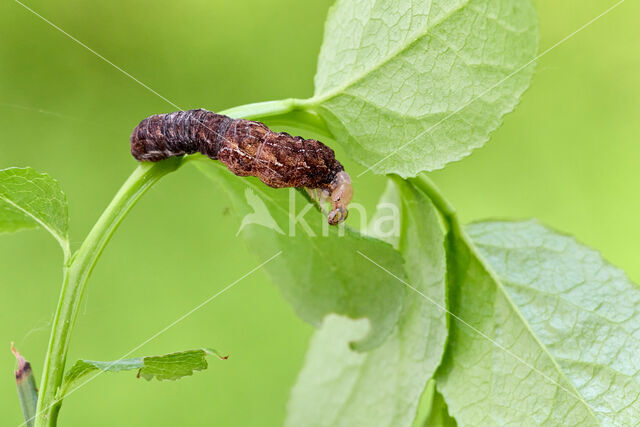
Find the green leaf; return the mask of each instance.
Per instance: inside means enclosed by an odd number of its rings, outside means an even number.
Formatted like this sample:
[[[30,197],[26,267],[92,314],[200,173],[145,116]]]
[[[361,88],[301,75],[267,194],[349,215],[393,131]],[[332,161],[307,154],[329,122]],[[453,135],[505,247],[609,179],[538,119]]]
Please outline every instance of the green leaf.
[[[437,379],[439,389],[447,401],[450,411],[461,424],[487,425],[504,424],[531,425],[633,425],[640,417],[640,332],[640,289],[628,280],[622,271],[606,263],[598,253],[576,242],[573,238],[559,234],[535,222],[496,222],[477,223],[468,228],[470,239],[463,234],[456,241],[456,280],[452,288],[451,309],[466,325],[457,320],[452,322],[449,349]]]
[[[0,232],[12,232],[28,228],[42,227],[51,233],[58,241],[64,250],[68,253],[68,211],[66,197],[55,180],[48,175],[40,173],[31,168],[9,168],[0,170]]]
[[[176,380],[186,376],[191,376],[193,372],[207,369],[208,365],[205,357],[211,354],[226,360],[216,350],[202,349],[184,351],[158,356],[150,356],[110,361],[79,360],[67,373],[62,386],[60,395],[63,396],[80,380],[90,374],[98,371],[109,372],[114,372],[138,370],[137,376],[150,380],[154,378],[160,380]]]
[[[371,323],[370,335],[354,345],[360,350],[370,349],[382,343],[395,327],[399,316],[405,291],[395,283],[392,278],[382,275],[356,252],[360,251],[370,254],[398,275],[404,277],[401,255],[387,243],[362,235],[348,228],[328,226],[325,215],[319,213],[300,192],[293,189],[272,189],[253,178],[241,178],[232,174],[217,162],[205,159],[196,163],[204,173],[220,184],[218,192],[228,196],[241,223],[239,233],[259,259],[264,261],[281,252],[274,260],[266,264],[264,268],[287,300],[302,319],[318,327],[327,314],[334,313],[354,318],[367,317]],[[295,221],[295,217],[304,213],[303,221]]]
[[[535,10],[529,0],[339,0],[329,12],[315,80],[315,96],[302,104],[321,114],[338,140],[345,146],[351,156],[377,173],[396,173],[404,177],[413,176],[421,171],[439,169],[448,163],[465,157],[488,140],[490,133],[500,125],[502,116],[514,108],[524,90],[528,87],[534,66],[531,62],[537,50],[537,23]]]
[[[407,291],[397,328],[382,345],[364,354],[352,351],[347,344],[366,333],[367,324],[333,316],[328,317],[314,336],[303,369],[293,390],[288,407],[287,425],[342,426],[368,425],[383,426],[411,426],[420,397],[439,364],[444,350],[447,333],[446,313],[441,307],[445,307],[445,285],[446,265],[443,228],[438,214],[428,198],[403,181],[398,181],[403,201],[403,221],[400,248],[404,256],[409,283],[424,295],[418,294],[371,262],[378,263],[386,269],[384,261],[362,249],[361,253],[369,263],[369,267],[381,277],[389,277],[394,281],[388,286],[396,286]]]

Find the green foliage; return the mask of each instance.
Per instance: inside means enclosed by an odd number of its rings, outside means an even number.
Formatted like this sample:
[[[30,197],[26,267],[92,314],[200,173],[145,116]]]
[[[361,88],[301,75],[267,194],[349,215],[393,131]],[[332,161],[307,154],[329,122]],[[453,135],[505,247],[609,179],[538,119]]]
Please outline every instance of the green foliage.
[[[302,191],[269,189],[253,178],[240,179],[210,160],[195,163],[229,200],[240,223],[239,235],[261,261],[270,260],[264,268],[298,315],[317,328],[287,408],[286,425],[452,426],[457,425],[630,425],[640,419],[637,397],[640,393],[640,309],[640,290],[619,270],[606,263],[598,253],[533,221],[476,223],[464,229],[453,208],[427,178],[401,179],[457,161],[484,144],[518,100],[530,82],[537,43],[536,15],[529,0],[466,0],[446,1],[338,0],[329,15],[316,76],[314,97],[305,101],[291,99],[237,107],[232,112],[239,117],[296,117],[317,131],[330,131],[354,159],[391,178],[380,202],[399,204],[402,221],[399,236],[386,236],[373,226],[382,214],[378,212],[366,231],[330,226]],[[91,373],[137,370],[139,377],[175,380],[207,368],[207,349],[107,362],[79,360],[62,379],[70,335],[88,276],[113,231],[142,194],[162,176],[179,168],[183,158],[139,166],[116,196],[67,267],[54,323],[36,425],[54,425],[63,396]],[[67,200],[54,180],[29,168],[0,170],[0,233],[42,226],[56,238],[69,258]]]
[[[590,420],[589,409],[576,402],[573,389],[537,337],[523,318],[501,283],[471,245],[459,236],[455,236],[452,257],[454,263],[450,305],[452,311],[459,319],[452,321],[447,355],[437,377],[438,387],[448,404],[452,414],[461,424],[489,425],[497,418],[524,424],[580,425]]]
[[[533,70],[532,60],[537,50],[537,27],[536,14],[529,0],[437,0],[416,2],[411,0],[338,0],[329,13],[315,80],[315,95],[307,103],[324,117],[336,138],[343,143],[351,156],[377,173],[395,173],[405,177],[413,176],[422,171],[438,169],[453,161],[461,159],[486,142],[490,133],[499,126],[502,116],[512,110],[529,83]]]
[[[516,393],[502,403],[514,409],[530,410],[537,420],[556,420],[565,424],[630,425],[640,419],[640,409],[637,405],[637,397],[640,393],[640,369],[637,356],[640,352],[640,339],[637,332],[640,328],[640,291],[621,270],[610,265],[595,251],[534,221],[520,222],[492,222],[472,224],[468,229],[470,237],[499,279],[495,290],[503,295],[498,299],[512,301],[508,310],[496,305],[486,312],[486,317],[495,316],[493,321],[482,320],[493,330],[500,328],[514,336],[519,329],[527,331],[522,336],[504,344],[518,343],[511,350],[538,368],[567,388],[552,384],[534,373],[526,382],[533,381],[524,402],[519,402]],[[490,365],[481,364],[486,383],[499,383],[518,394],[513,380],[527,374],[522,366],[515,368],[516,376],[509,379],[504,376],[508,369],[504,365],[497,368],[495,361]],[[466,351],[453,353],[462,364],[468,351],[482,351],[472,340],[464,343]],[[498,404],[505,395],[496,394],[491,405]],[[473,408],[480,411],[489,402],[478,402]],[[454,393],[460,397],[460,389]],[[504,315],[505,321],[498,322]]]
[[[221,357],[217,351],[205,348],[205,349],[190,350],[157,356],[150,356],[109,361],[78,360],[65,376],[60,395],[63,396],[78,384],[80,380],[97,371],[116,373],[123,371],[138,370],[137,377],[142,377],[149,381],[154,378],[160,381],[165,380],[177,380],[186,376],[192,376],[193,372],[208,369],[208,364],[206,359],[207,355],[215,355],[223,360],[227,357]]]
[[[68,230],[68,210],[66,197],[55,180],[48,175],[40,173],[31,168],[7,168],[0,171],[0,232],[13,232],[23,229],[34,228],[40,226],[52,234],[66,253],[69,249]]]
[[[405,292],[388,277],[382,276],[364,259],[358,256],[356,251],[360,250],[377,259],[396,274],[404,277],[401,256],[388,244],[345,227],[343,237],[339,236],[340,229],[326,225],[326,217],[313,209],[308,200],[298,192],[268,188],[254,178],[238,178],[218,164],[206,159],[197,165],[205,174],[220,184],[219,192],[227,195],[238,218],[254,215],[274,221],[278,229],[252,224],[243,227],[240,235],[260,260],[266,260],[281,252],[280,256],[265,265],[265,269],[299,316],[317,327],[328,313],[340,314],[353,318],[367,317],[371,323],[371,331],[366,337],[354,344],[360,350],[369,349],[379,345],[394,329],[399,317]],[[292,206],[297,206],[296,214],[306,211],[305,222],[294,221]],[[323,236],[323,228],[329,234]]]
[[[460,319],[451,323],[449,350],[437,377],[438,385],[456,419],[463,424],[490,425],[498,418],[506,423],[568,425],[627,425],[640,416],[635,404],[640,378],[634,357],[640,350],[637,335],[639,316],[640,290],[627,279],[623,272],[605,263],[598,253],[533,221],[523,222],[487,222],[469,226],[470,240],[466,235],[456,236],[454,278],[452,285],[451,311]]]
[[[407,290],[404,284],[373,265],[369,264],[381,277],[392,279],[390,285],[406,291],[402,310],[397,327],[382,345],[364,354],[352,351],[347,344],[349,340],[362,335],[366,330],[366,324],[338,317],[328,317],[313,338],[304,367],[293,390],[288,409],[287,425],[293,426],[313,424],[319,426],[339,426],[368,425],[385,426],[410,425],[414,417],[419,398],[439,364],[444,351],[447,331],[445,311],[436,305],[445,306],[445,286],[446,264],[444,244],[444,233],[438,213],[427,197],[403,181],[399,181],[403,203],[404,227],[400,244],[401,252],[404,256],[408,279],[416,289],[428,298],[416,298],[415,291]],[[376,255],[367,253],[367,248],[363,247],[358,252],[378,262]]]
[[[420,269],[437,258],[427,252],[444,248],[442,239],[429,240],[409,224],[421,224],[423,232],[436,228],[419,215],[412,218],[405,212],[424,213],[425,201],[414,209],[408,209],[412,202],[431,196],[448,222],[448,277],[451,317],[446,355],[434,377],[439,392],[431,392],[431,408],[425,420],[426,425],[450,425],[456,421],[464,425],[493,425],[497,421],[516,424],[587,425],[628,425],[640,416],[635,405],[640,377],[634,355],[640,352],[637,338],[640,292],[621,271],[607,264],[596,252],[534,222],[493,222],[473,224],[467,236],[451,209],[425,180],[417,187],[398,179],[404,207],[401,247],[409,280],[418,282]],[[413,414],[419,397],[410,387],[402,388],[411,377],[402,369],[424,353],[420,349],[421,342],[438,356],[438,341],[432,337],[446,332],[446,324],[435,322],[417,329],[405,348],[394,347],[396,334],[391,335],[383,345],[363,355],[350,351],[343,340],[363,332],[364,325],[330,317],[314,337],[305,366],[293,391],[289,407],[288,425],[297,425],[310,413],[316,425],[351,425],[358,419],[366,425],[411,425],[412,417],[406,418],[407,411],[395,413],[396,405],[409,404]],[[418,288],[407,296],[404,307],[429,300],[430,306],[420,310],[427,316],[438,302]],[[423,246],[422,253],[414,246],[402,244],[412,238]],[[422,379],[420,369],[412,366],[411,372]],[[381,353],[390,347],[396,350]]]

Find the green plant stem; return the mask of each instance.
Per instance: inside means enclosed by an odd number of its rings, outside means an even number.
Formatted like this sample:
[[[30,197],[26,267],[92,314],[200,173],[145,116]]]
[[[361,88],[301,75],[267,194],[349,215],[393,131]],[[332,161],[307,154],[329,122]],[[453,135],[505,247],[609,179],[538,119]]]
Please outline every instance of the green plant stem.
[[[456,211],[452,204],[443,196],[441,190],[424,174],[414,178],[409,178],[409,180],[426,194],[431,199],[435,206],[440,212],[449,226],[450,232],[454,238],[458,238],[467,245],[469,249],[478,259],[482,260],[488,273],[499,283],[500,282],[497,276],[491,269],[481,255],[477,251],[474,243],[467,233],[465,228],[459,219]]]
[[[71,259],[65,261],[61,291],[53,323],[42,375],[35,423],[36,427],[56,426],[57,418],[64,396],[59,396],[58,391],[63,379],[66,360],[72,331],[75,324],[87,281],[97,261],[115,230],[140,197],[163,176],[178,169],[189,157],[172,158],[156,163],[141,163],[122,186]],[[230,109],[220,113],[235,117],[252,118],[256,119],[266,117],[285,115],[295,110],[298,104],[294,99],[251,104]]]
[[[287,126],[316,132],[327,138],[334,138],[323,118],[313,109],[313,105],[305,102],[306,100],[292,99],[249,104],[229,109],[221,113],[236,118],[259,119],[272,126]]]
[[[183,161],[179,158],[173,158],[162,162],[140,164],[122,186],[101,216],[69,263],[65,267],[62,288],[50,338],[49,346],[44,366],[37,411],[36,426],[55,425],[62,398],[56,395],[58,388],[62,382],[71,333],[76,321],[79,307],[86,285],[87,280],[104,248],[118,225],[140,197],[156,182],[166,174],[177,169]]]
[[[408,178],[411,182],[427,194],[441,214],[447,218],[454,221],[459,224],[456,211],[452,204],[447,200],[445,198],[439,188],[425,175],[421,175],[416,178]]]
[[[298,109],[299,101],[290,97],[289,99],[262,102],[242,105],[230,108],[219,113],[235,118],[254,119],[264,119],[269,117],[288,113],[297,109]]]

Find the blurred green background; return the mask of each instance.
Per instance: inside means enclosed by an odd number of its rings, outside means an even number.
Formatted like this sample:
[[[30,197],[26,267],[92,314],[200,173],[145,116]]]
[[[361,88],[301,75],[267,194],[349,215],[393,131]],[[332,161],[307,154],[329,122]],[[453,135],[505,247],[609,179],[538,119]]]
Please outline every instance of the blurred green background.
[[[626,270],[633,280],[640,282],[640,143],[640,3],[628,1],[540,59],[530,90],[485,148],[433,175],[466,222],[489,217],[536,218],[602,251],[607,259]],[[200,107],[216,110],[250,102],[312,95],[315,65],[330,0],[134,1],[87,2],[28,0],[29,6],[184,109]],[[76,247],[136,163],[128,153],[128,138],[133,126],[150,114],[173,111],[172,107],[38,18],[14,1],[0,1],[0,167],[29,165],[58,179],[69,198],[73,241]],[[232,356],[227,362],[211,359],[209,370],[181,381],[161,383],[136,380],[133,374],[103,375],[66,399],[61,415],[61,425],[204,425],[249,426],[279,425],[283,419],[288,392],[302,363],[311,328],[297,318],[262,272],[258,272],[139,350],[137,356],[210,345]],[[260,263],[234,238],[236,223],[213,185],[189,166],[154,187],[133,210],[117,232],[94,272],[73,339],[70,361],[80,358],[114,360]],[[59,292],[61,256],[54,240],[42,231],[28,231],[0,237],[0,402],[4,425],[18,425],[22,420],[12,375],[15,362],[8,348],[11,340],[32,362],[39,379],[50,322]],[[538,0],[542,51],[607,9],[614,1]],[[357,200],[373,206],[384,179],[369,173],[356,181]],[[350,170],[363,169],[347,161]]]

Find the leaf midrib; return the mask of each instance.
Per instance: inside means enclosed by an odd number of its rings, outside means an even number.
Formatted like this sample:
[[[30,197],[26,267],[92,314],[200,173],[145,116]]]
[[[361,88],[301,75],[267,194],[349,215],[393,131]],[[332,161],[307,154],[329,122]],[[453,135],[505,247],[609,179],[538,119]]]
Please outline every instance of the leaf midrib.
[[[430,25],[426,27],[423,31],[419,31],[416,35],[403,44],[398,48],[394,50],[380,61],[369,68],[364,69],[361,73],[348,80],[343,84],[331,90],[324,95],[320,96],[315,95],[307,101],[312,104],[320,104],[334,97],[360,81],[373,72],[379,69],[394,58],[404,51],[408,50],[412,46],[421,39],[429,34],[429,32],[438,26],[465,7],[469,6],[470,0],[468,0],[454,9]],[[362,47],[360,42],[359,49]]]
[[[568,384],[573,391],[575,396],[586,408],[589,413],[598,424],[603,425],[589,404],[581,393],[576,388],[573,382],[561,368],[545,344],[541,342],[539,338],[521,312],[505,288],[504,285],[490,265],[478,251],[475,245],[462,226],[458,226],[461,239],[466,245],[473,256],[475,256],[490,277],[496,284],[497,289],[499,290],[514,312],[521,321],[530,335],[547,356],[559,374]],[[556,385],[559,388],[559,381]]]
[[[563,297],[562,294],[557,294],[530,286],[511,281],[507,281],[507,286],[516,288],[531,292],[535,294],[549,297],[554,299],[558,302],[571,306],[577,310],[585,312],[604,321],[613,326],[620,329],[626,333],[632,338],[636,340],[640,340],[634,335],[634,331],[628,329],[624,327],[623,322],[616,322],[595,311],[585,308]]]
[[[20,205],[16,203],[11,199],[3,195],[0,195],[0,199],[4,201],[11,206],[15,208],[26,215],[32,219],[51,234],[58,242],[62,248],[67,257],[69,250],[68,243],[68,239],[61,235],[38,217]]]

